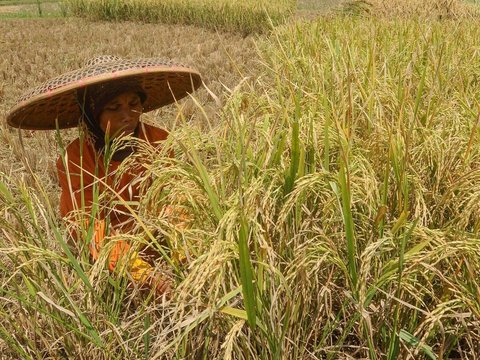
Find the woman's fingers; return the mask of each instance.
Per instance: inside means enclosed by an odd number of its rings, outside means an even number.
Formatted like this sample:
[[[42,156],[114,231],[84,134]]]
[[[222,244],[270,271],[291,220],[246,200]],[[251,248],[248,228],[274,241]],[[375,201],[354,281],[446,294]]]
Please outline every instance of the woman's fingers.
[[[171,224],[175,226],[177,229],[182,230],[188,227],[190,223],[191,223],[193,219],[191,215],[186,211],[186,209],[178,205],[168,205],[163,209],[163,213]]]
[[[167,277],[161,274],[156,274],[153,276],[152,283],[152,288],[155,290],[156,294],[160,296],[165,294],[168,298],[170,293],[171,295],[172,289],[172,281]]]

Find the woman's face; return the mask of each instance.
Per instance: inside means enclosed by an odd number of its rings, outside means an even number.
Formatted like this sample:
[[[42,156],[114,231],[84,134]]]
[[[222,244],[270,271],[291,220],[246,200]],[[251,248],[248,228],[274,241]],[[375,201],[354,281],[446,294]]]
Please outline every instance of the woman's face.
[[[140,97],[134,92],[125,92],[110,100],[104,107],[100,114],[99,119],[100,128],[111,138],[133,134],[139,122],[140,115],[142,114],[143,108]]]

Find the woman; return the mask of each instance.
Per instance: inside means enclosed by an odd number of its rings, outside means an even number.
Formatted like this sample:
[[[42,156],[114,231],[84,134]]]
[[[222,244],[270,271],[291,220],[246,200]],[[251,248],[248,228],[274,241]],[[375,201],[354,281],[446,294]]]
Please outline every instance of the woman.
[[[60,203],[60,214],[67,221],[82,229],[92,226],[94,230],[92,239],[85,239],[87,232],[74,231],[77,241],[84,240],[88,242],[92,259],[97,260],[103,247],[106,234],[114,235],[128,232],[136,223],[131,204],[139,201],[141,195],[139,183],[144,171],[144,166],[140,161],[132,162],[126,171],[120,171],[122,162],[136,151],[136,143],[130,139],[135,138],[159,148],[168,135],[167,131],[140,122],[140,114],[171,103],[185,96],[199,87],[201,83],[200,75],[194,70],[184,66],[165,62],[159,59],[148,59],[126,60],[109,55],[92,59],[82,68],[55,78],[25,94],[7,117],[8,124],[23,129],[60,129],[80,125],[80,137],[69,144],[56,163],[61,190]],[[169,281],[161,274],[155,274],[153,265],[137,251],[133,251],[127,241],[118,241],[108,248],[108,266],[111,271],[120,271],[138,286],[151,286],[160,294],[169,291]],[[105,203],[100,203],[106,199],[111,199]]]

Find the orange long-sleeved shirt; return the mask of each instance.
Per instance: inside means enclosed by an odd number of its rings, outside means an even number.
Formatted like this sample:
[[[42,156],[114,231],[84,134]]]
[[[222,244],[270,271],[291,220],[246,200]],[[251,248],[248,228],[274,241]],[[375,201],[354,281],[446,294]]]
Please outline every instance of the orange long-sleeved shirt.
[[[95,187],[100,194],[107,192],[111,197],[111,201],[98,207],[100,211],[96,216],[94,242],[90,246],[92,257],[96,260],[98,251],[102,244],[105,230],[105,221],[107,217],[112,227],[124,231],[132,226],[133,218],[124,205],[118,204],[119,200],[108,187],[112,189],[120,195],[122,199],[128,202],[133,201],[138,201],[140,196],[138,180],[144,172],[143,164],[139,164],[120,174],[117,170],[122,161],[111,161],[106,169],[103,155],[97,153],[93,145],[77,139],[67,146],[65,156],[65,164],[61,157],[57,161],[58,178],[61,189],[60,204],[60,212],[63,217],[74,221],[82,218],[74,218],[75,211],[80,211],[88,214],[93,206]],[[140,127],[138,137],[158,147],[168,136],[167,131],[140,122]],[[112,271],[115,267],[116,263],[129,249],[129,245],[124,242],[118,242],[113,248],[109,256],[109,266]]]

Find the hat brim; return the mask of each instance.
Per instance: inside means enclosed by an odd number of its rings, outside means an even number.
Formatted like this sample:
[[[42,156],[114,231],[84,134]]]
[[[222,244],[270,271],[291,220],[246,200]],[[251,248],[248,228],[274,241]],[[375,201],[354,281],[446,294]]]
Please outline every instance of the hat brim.
[[[143,105],[145,112],[151,111],[172,103],[195,91],[201,84],[200,74],[195,70],[181,66],[158,65],[149,67],[142,66],[92,75],[76,79],[53,89],[47,89],[41,93],[30,97],[18,103],[7,116],[7,122],[10,126],[27,130],[48,130],[69,128],[77,126],[81,117],[81,110],[77,98],[77,90],[93,85],[103,85],[107,87],[119,81],[132,80],[144,89],[146,95],[146,99]],[[76,74],[72,71],[71,76]]]

